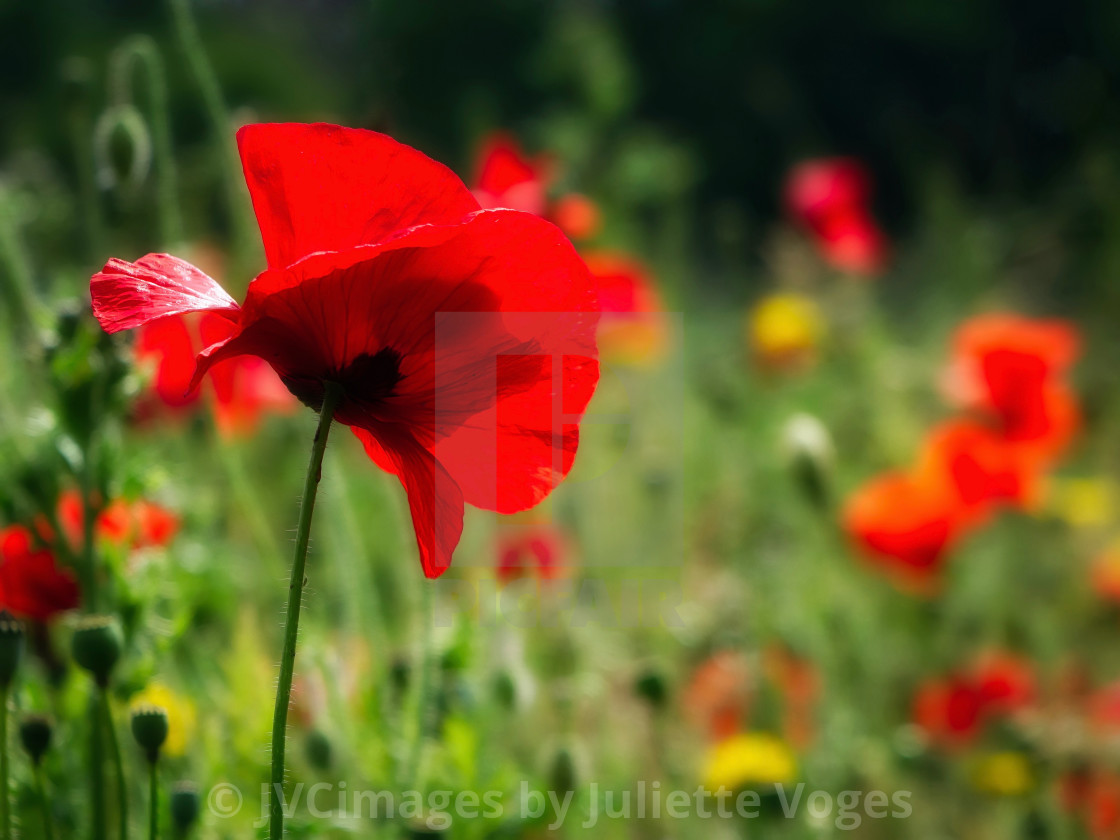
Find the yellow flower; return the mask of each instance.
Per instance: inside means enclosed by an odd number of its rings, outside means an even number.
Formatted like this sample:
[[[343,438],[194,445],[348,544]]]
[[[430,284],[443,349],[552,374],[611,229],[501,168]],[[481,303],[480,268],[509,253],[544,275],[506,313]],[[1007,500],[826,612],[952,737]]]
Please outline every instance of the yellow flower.
[[[753,354],[765,365],[778,367],[798,364],[811,358],[819,343],[824,331],[823,321],[816,303],[805,296],[794,294],[773,294],[763,299],[750,311],[747,321],[748,338]]]
[[[718,743],[711,748],[705,762],[704,778],[708,789],[713,790],[723,787],[734,789],[752,785],[787,783],[793,781],[797,775],[797,761],[791,749],[782,739],[768,733],[756,732],[736,735]]]
[[[1051,482],[1047,494],[1047,507],[1052,514],[1075,527],[1096,527],[1108,525],[1114,520],[1117,508],[1115,483],[1110,479],[1099,477],[1084,477],[1080,478],[1055,479]]]
[[[1001,751],[987,754],[979,758],[972,770],[972,785],[979,791],[993,795],[1012,796],[1026,793],[1034,786],[1034,776],[1028,759],[1023,753],[1014,751]]]
[[[162,748],[162,754],[174,757],[184,755],[193,738],[196,726],[196,712],[194,704],[189,699],[178,694],[162,683],[152,682],[142,691],[133,697],[131,705],[134,709],[139,706],[152,705],[160,707],[167,711],[169,729],[167,738]]]

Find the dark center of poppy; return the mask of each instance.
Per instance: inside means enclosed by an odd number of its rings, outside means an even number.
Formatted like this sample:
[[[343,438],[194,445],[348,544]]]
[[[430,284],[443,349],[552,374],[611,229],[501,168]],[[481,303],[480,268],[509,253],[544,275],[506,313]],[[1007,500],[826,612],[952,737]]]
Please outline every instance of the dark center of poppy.
[[[357,356],[330,379],[342,386],[345,401],[367,405],[375,404],[391,396],[402,377],[400,370],[401,354],[388,346],[372,354],[364,353]],[[305,404],[317,411],[322,407],[324,392],[323,382],[286,378],[285,383],[292,393]]]

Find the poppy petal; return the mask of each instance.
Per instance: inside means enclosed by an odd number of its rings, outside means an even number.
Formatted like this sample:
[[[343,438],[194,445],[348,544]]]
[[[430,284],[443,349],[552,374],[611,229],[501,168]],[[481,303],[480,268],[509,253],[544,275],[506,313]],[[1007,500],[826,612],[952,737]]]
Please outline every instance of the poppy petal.
[[[406,492],[424,574],[429,578],[437,578],[450,566],[453,554],[462,533],[464,513],[464,500],[457,484],[448,472],[426,449],[410,439],[400,437],[388,444],[364,429],[354,427],[353,432],[362,442],[371,458],[388,472],[398,476]]]
[[[91,277],[90,288],[95,316],[106,332],[113,333],[134,328],[157,319],[194,311],[212,311],[224,313],[229,317],[240,310],[237,303],[210,277],[189,263],[166,254],[149,254],[133,263],[111,258],[103,269]]]
[[[382,242],[402,230],[418,224],[447,224],[458,220],[480,207],[467,188],[451,170],[412,148],[376,132],[322,124],[262,124],[245,126],[236,133],[239,151],[270,268],[283,268],[310,254],[322,251],[341,251],[358,245]]]

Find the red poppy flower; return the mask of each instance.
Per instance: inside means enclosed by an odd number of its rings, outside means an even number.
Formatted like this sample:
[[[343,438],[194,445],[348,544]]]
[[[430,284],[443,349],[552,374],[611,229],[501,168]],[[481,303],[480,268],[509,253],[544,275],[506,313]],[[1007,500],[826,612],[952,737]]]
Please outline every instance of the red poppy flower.
[[[533,576],[541,580],[556,580],[565,576],[569,568],[568,549],[563,535],[555,529],[538,526],[531,526],[503,535],[499,541],[496,574],[498,581],[503,584],[529,576]]]
[[[17,525],[0,530],[0,606],[23,618],[45,622],[62,612],[76,608],[80,602],[79,587],[73,575],[68,569],[58,567],[52,554],[48,550],[34,547],[30,530]]]
[[[922,683],[916,692],[913,705],[913,722],[924,730],[932,742],[939,747],[956,748],[972,742],[981,733],[983,722],[983,696],[977,685],[971,680],[955,676],[950,678],[928,680]]]
[[[993,417],[1001,433],[1010,440],[1032,445],[1042,458],[1054,457],[1067,445],[1078,427],[1079,419],[1076,400],[1063,378],[1078,355],[1080,342],[1076,329],[1066,322],[1055,320],[1033,320],[1010,314],[990,314],[971,319],[959,328],[953,342],[954,351],[946,381],[946,389],[951,400],[962,406],[984,412]]]
[[[865,168],[856,160],[844,158],[809,160],[791,169],[785,185],[785,201],[787,209],[795,223],[810,233],[825,259],[836,268],[858,274],[871,275],[881,271],[886,259],[886,239],[871,216],[868,207],[871,190],[870,178]]]
[[[291,392],[312,408],[321,406],[328,381],[340,385],[343,394],[334,417],[354,430],[376,464],[399,477],[407,493],[425,574],[436,577],[447,568],[461,532],[464,503],[509,514],[539,503],[570,471],[578,443],[578,424],[598,380],[595,291],[586,267],[559,229],[531,214],[508,210],[484,211],[455,174],[418,152],[378,133],[327,125],[247,125],[237,133],[239,148],[269,267],[251,283],[243,307],[197,268],[168,255],[148,255],[134,264],[112,259],[91,281],[94,311],[106,331],[115,332],[188,311],[211,311],[231,322],[231,335],[199,353],[192,386],[220,361],[247,355],[266,360]]]
[[[598,335],[600,351],[605,357],[628,362],[652,361],[663,354],[667,341],[667,330],[662,305],[656,287],[644,266],[630,256],[620,253],[596,251],[585,254],[584,258],[595,281],[601,310],[601,315]]]
[[[947,549],[960,532],[962,524],[961,507],[957,497],[941,482],[924,480],[902,473],[887,473],[860,487],[848,500],[842,518],[845,530],[866,556],[889,573],[904,588],[928,594],[936,589],[938,575]]]
[[[985,426],[968,420],[953,420],[936,427],[927,437],[919,458],[918,473],[931,482],[943,481],[959,499],[962,515],[972,520],[979,520],[998,503],[1028,506],[1037,499],[1039,478],[1036,461],[1026,451]]]

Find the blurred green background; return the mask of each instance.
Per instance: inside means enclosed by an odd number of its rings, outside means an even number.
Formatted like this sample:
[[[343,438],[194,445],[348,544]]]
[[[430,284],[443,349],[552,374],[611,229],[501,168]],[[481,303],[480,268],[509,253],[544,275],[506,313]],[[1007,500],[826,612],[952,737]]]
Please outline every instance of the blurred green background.
[[[1038,837],[1120,837],[1120,718],[1099,695],[1120,676],[1116,605],[1092,585],[1091,568],[1120,535],[1117,365],[1120,361],[1120,4],[1105,2],[669,2],[343,2],[197,2],[83,2],[0,0],[0,279],[25,278],[38,314],[28,331],[6,281],[0,374],[0,524],[28,523],[64,489],[90,479],[109,497],[156,499],[181,521],[174,541],[149,551],[104,550],[111,602],[127,633],[126,657],[113,696],[120,713],[155,682],[186,740],[164,777],[193,779],[203,793],[198,837],[254,837],[291,532],[312,415],[270,415],[251,435],[227,440],[205,411],[166,424],[138,423],[130,406],[150,385],[126,338],[107,341],[84,316],[89,276],[108,259],[181,248],[211,257],[217,278],[238,299],[262,260],[231,143],[234,126],[257,120],[320,120],[384,131],[449,165],[471,185],[482,139],[500,129],[559,162],[554,192],[586,193],[603,216],[595,246],[632,254],[645,265],[667,311],[682,315],[662,364],[608,371],[591,417],[642,406],[631,445],[608,424],[588,426],[575,476],[539,516],[565,533],[572,572],[625,588],[637,575],[634,554],[681,549],[667,568],[683,589],[683,627],[529,626],[489,623],[420,576],[400,489],[339,428],[331,440],[316,528],[291,748],[293,784],[348,780],[350,789],[504,791],[510,815],[429,830],[410,820],[293,819],[292,836],[578,837],[580,821],[513,818],[517,790],[575,790],[581,816],[602,805],[587,789],[632,790],[640,779],[690,791],[720,770],[763,795],[759,820],[602,820],[588,832],[600,837]],[[991,308],[1070,318],[1083,338],[1072,380],[1085,421],[1038,508],[1005,512],[952,552],[941,593],[930,599],[899,591],[860,560],[838,528],[842,501],[874,474],[907,465],[928,428],[948,416],[939,385],[957,325]],[[892,245],[887,270],[870,281],[844,276],[824,263],[782,207],[783,184],[796,162],[837,154],[860,159],[874,178],[872,211]],[[1035,687],[1030,707],[965,744],[944,745],[918,724],[914,698],[923,682],[962,670],[993,648],[1029,661]],[[84,683],[70,668],[63,679],[34,659],[18,708],[50,707],[59,720],[59,748],[47,765],[61,837],[84,836]],[[912,815],[839,826],[833,813],[782,818],[772,776],[822,791],[911,791]],[[745,318],[774,291],[809,299],[822,324],[805,335],[802,365],[772,367]],[[822,423],[835,455],[813,463],[812,489],[788,440],[791,419],[807,413]],[[463,580],[496,562],[487,515],[470,513],[461,552]],[[111,371],[118,400],[96,417],[74,418],[84,387]],[[229,780],[250,803],[234,819],[206,810],[207,791]],[[15,792],[27,836],[39,836],[29,773],[17,767]],[[721,766],[710,722],[725,713],[742,736]],[[152,67],[166,75],[168,124],[163,129]],[[177,172],[177,192],[166,202],[168,160]],[[61,621],[50,634],[62,650],[70,627]],[[143,779],[130,782],[139,814]]]

